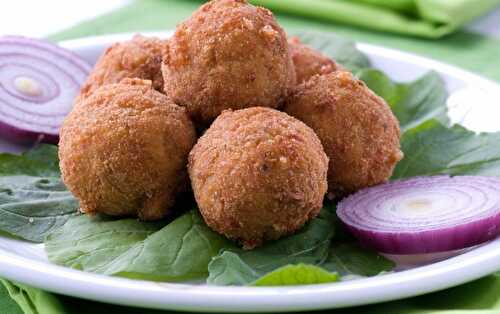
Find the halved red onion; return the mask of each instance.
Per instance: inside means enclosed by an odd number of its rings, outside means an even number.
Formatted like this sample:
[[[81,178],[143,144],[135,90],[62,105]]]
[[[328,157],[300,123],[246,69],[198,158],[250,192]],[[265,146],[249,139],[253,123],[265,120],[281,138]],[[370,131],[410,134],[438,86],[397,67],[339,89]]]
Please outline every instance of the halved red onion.
[[[440,252],[462,249],[482,243],[495,238],[500,234],[500,178],[475,176],[433,176],[429,177],[417,177],[380,185],[362,190],[338,203],[337,214],[350,231],[361,243],[382,253],[397,254],[416,254]]]
[[[71,109],[73,100],[91,69],[90,65],[76,54],[51,43],[35,39],[13,36],[0,37],[0,134],[11,140],[19,142],[34,141],[39,141],[57,143],[58,139],[59,128],[64,118]]]

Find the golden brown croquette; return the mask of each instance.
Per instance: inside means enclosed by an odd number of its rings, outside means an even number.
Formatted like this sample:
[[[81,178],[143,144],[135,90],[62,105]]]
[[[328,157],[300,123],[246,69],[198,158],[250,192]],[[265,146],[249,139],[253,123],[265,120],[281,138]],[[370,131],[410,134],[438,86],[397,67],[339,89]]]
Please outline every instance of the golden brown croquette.
[[[208,226],[231,239],[239,241],[247,250],[260,245],[266,240],[278,238],[296,231],[319,213],[327,187],[327,175],[328,159],[317,136],[305,124],[286,114],[273,109],[261,107],[255,107],[234,111],[224,111],[198,141],[189,156],[189,173],[193,190],[200,210]]]
[[[88,78],[81,89],[80,95],[86,97],[102,85],[120,82],[123,78],[137,78],[147,80],[151,80],[153,88],[163,93],[163,79],[161,69],[162,52],[168,42],[157,38],[135,35],[130,41],[118,42],[107,48],[94,67]]]
[[[302,121],[312,128],[321,140],[326,153],[330,160],[328,178],[330,196],[342,196],[356,191],[360,189],[387,181],[391,175],[395,166],[403,155],[400,149],[400,131],[398,121],[385,101],[376,95],[361,81],[353,77],[351,73],[340,71],[326,75],[315,76],[305,83],[298,86],[294,95],[290,97],[285,107],[286,112]]]
[[[65,120],[61,129],[59,155],[63,181],[72,193],[79,199],[81,211],[89,214],[100,213],[116,216],[137,216],[144,220],[153,220],[162,218],[167,214],[179,189],[187,183],[186,167],[188,154],[196,140],[195,130],[184,109],[170,102],[166,96],[154,90],[150,82],[137,79],[126,79],[122,83],[105,85],[99,88],[88,97],[80,99],[84,104],[77,105]]]
[[[282,104],[290,89],[295,83],[295,75],[287,44],[286,35],[269,10],[251,5],[244,0],[214,0],[203,5],[186,21],[178,26],[170,41],[163,59],[162,71],[165,83],[165,92],[178,104],[186,107],[188,113],[194,120],[196,124],[206,126],[225,109],[238,109],[256,106],[260,106],[276,108]]]
[[[297,84],[300,84],[308,80],[315,75],[319,75],[328,74],[341,69],[341,66],[337,64],[331,59],[319,52],[300,42],[300,38],[293,37],[288,40],[290,53],[294,64]]]

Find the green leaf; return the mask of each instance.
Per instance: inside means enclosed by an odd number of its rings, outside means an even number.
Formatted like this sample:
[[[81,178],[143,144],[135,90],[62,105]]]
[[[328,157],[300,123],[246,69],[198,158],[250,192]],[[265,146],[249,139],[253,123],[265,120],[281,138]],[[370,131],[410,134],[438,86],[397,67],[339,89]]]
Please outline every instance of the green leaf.
[[[77,200],[66,189],[59,178],[51,177],[11,176],[0,177],[0,230],[4,231],[27,240],[38,242],[43,242],[45,235],[62,225],[72,216],[75,215],[78,204]]]
[[[6,232],[17,237],[36,242],[43,242],[46,235],[62,225],[75,214],[78,207],[77,201],[62,183],[58,166],[57,147],[49,145],[43,145],[22,155],[0,154],[0,231]]]
[[[116,259],[127,251],[134,245],[139,242],[145,240],[148,236],[162,228],[162,224],[156,223],[148,223],[142,222],[136,219],[129,219],[115,220],[106,216],[98,216],[80,215],[71,219],[63,226],[47,236],[45,243],[45,250],[50,261],[57,264],[81,270],[93,272],[98,272],[108,264],[110,260]]]
[[[204,223],[198,212],[193,210],[181,216],[162,228],[162,223],[145,223],[133,219],[111,220],[109,218],[81,216],[70,220],[64,226],[47,237],[45,248],[50,261],[60,265],[97,273],[133,278],[161,281],[178,281],[206,277],[208,264],[213,256],[217,254],[222,248],[230,245],[227,240],[210,230]]]
[[[410,177],[441,174],[460,175],[479,175],[500,176],[500,137],[500,133],[485,133],[477,134],[457,125],[449,128],[437,121],[431,120],[406,132],[402,137],[401,144],[405,157],[398,164],[391,179],[397,179]]]
[[[208,267],[209,273],[209,277],[207,281],[209,284],[218,285],[245,285],[255,281],[262,275],[243,261],[238,254],[231,251],[225,251],[213,258]]]
[[[334,233],[334,224],[332,215],[328,210],[323,210],[319,216],[311,221],[302,229],[297,233],[279,240],[270,242],[259,248],[250,251],[234,248],[227,249],[214,258],[209,265],[209,274],[208,283],[218,285],[241,285],[248,284],[256,280],[260,277],[281,267],[290,264],[297,264],[302,263],[306,264],[319,265],[325,260],[328,254],[328,249]]]
[[[384,272],[390,271],[396,267],[394,263],[373,251],[365,248],[361,248],[357,243],[335,243],[331,248],[327,260],[320,266],[329,271],[339,273],[342,277],[349,276],[374,276]]]
[[[36,148],[28,151],[21,155],[17,155],[5,153],[0,154],[0,176],[13,175],[26,175],[46,177],[59,177],[60,175],[57,145],[41,145]]]
[[[334,282],[338,280],[338,275],[327,271],[322,268],[313,265],[301,264],[296,265],[290,265],[284,266],[272,272],[267,274],[255,281],[252,285],[257,286],[279,286],[302,285],[318,284]]]
[[[325,55],[331,58],[349,70],[356,71],[370,66],[370,62],[366,55],[357,49],[354,42],[331,34],[308,32],[299,32],[291,34],[299,37],[302,42],[321,52]]]
[[[443,81],[436,72],[430,72],[415,81],[407,83],[395,83],[388,78],[383,72],[373,69],[363,69],[357,73],[357,76],[366,83],[369,88],[373,90],[376,94],[385,99],[400,122],[400,127],[403,132],[417,126],[430,119],[439,119],[440,121],[447,122],[446,111],[447,113],[446,100],[448,95]]]

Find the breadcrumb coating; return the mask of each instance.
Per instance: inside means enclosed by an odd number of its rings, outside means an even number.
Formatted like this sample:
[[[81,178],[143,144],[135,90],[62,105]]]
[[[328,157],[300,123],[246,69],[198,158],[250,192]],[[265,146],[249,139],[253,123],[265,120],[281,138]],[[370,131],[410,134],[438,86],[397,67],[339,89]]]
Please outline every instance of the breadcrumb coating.
[[[305,124],[286,114],[270,108],[256,107],[234,111],[224,111],[198,141],[190,154],[188,168],[193,191],[200,210],[207,224],[216,231],[243,244],[244,248],[249,249],[259,246],[266,240],[278,238],[296,231],[319,213],[327,187],[327,175],[328,159],[317,136]]]
[[[102,85],[114,83],[118,83],[125,78],[137,78],[147,80],[151,80],[153,88],[158,91],[163,92],[163,79],[161,71],[161,67],[162,53],[165,48],[167,41],[152,37],[151,38],[140,35],[136,35],[130,40],[116,43],[106,49],[97,62],[85,83],[82,87],[80,92],[80,96],[85,97],[89,95]]]
[[[300,84],[308,80],[315,75],[319,75],[328,74],[343,68],[330,58],[302,43],[298,37],[293,37],[288,40],[290,53],[294,64],[297,84]]]
[[[392,174],[394,168],[403,155],[400,149],[400,134],[399,123],[389,107],[384,100],[376,95],[361,81],[353,77],[351,73],[343,71],[339,71],[324,75],[318,75],[297,87],[294,95],[290,97],[285,107],[286,112],[302,121],[313,129],[319,137],[330,160],[328,176],[329,196],[343,196],[354,192],[360,189],[387,181]]]
[[[269,10],[251,5],[243,0],[214,0],[203,5],[186,21],[178,26],[164,54],[162,68],[165,85],[165,92],[178,104],[186,107],[188,113],[197,125],[208,126],[224,109],[240,109],[255,106],[278,108],[295,84],[295,74],[286,39],[286,35]]]
[[[125,79],[122,83],[105,85],[101,87],[88,97],[80,100],[83,104],[77,105],[65,120],[61,129],[59,148],[60,165],[64,183],[79,200],[81,211],[89,214],[102,213],[114,216],[137,216],[144,220],[156,220],[165,216],[173,204],[177,193],[187,182],[186,166],[188,154],[196,140],[194,127],[183,108],[174,104],[164,95],[154,90],[151,81],[144,81],[137,79]]]

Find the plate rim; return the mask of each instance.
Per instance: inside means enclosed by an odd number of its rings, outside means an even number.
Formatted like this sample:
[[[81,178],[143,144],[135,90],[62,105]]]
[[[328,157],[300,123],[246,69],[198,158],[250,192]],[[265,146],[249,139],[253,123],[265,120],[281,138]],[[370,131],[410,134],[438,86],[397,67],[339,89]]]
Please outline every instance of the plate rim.
[[[476,249],[444,261],[397,273],[345,282],[304,286],[282,287],[229,287],[192,285],[177,283],[163,283],[106,276],[85,272],[30,259],[6,251],[0,248],[0,275],[5,278],[57,293],[97,301],[129,306],[186,311],[209,312],[249,312],[264,311],[268,312],[313,310],[363,305],[401,299],[448,288],[471,281],[500,270],[500,238]],[[382,56],[408,63],[418,64],[462,80],[476,87],[500,94],[500,85],[484,77],[445,63],[399,50],[358,42],[356,47],[372,56]],[[135,33],[121,33],[108,35],[87,37],[59,42],[61,46],[72,49],[105,44],[130,38]],[[173,31],[143,32],[142,35],[165,37],[171,35]],[[355,289],[364,291],[361,297],[341,299]]]

